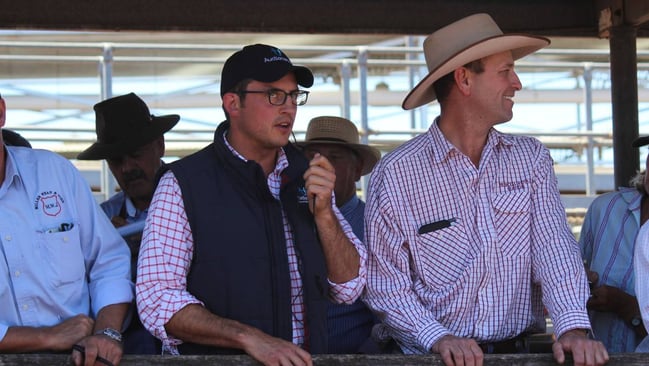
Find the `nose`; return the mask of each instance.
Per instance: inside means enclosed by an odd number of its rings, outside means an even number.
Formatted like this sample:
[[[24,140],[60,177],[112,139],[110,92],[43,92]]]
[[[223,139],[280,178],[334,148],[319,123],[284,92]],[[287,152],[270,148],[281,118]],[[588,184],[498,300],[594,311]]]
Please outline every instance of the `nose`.
[[[516,91],[518,91],[522,89],[522,84],[516,72],[512,71],[512,85]]]
[[[121,168],[122,172],[128,172],[138,167],[137,162],[137,160],[127,155],[123,158],[123,159],[121,163]]]

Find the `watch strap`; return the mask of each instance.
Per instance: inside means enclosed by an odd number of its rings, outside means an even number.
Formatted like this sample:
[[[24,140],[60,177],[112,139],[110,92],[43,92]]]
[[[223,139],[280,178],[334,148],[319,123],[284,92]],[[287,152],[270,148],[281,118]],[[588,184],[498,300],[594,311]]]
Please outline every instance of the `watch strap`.
[[[95,333],[97,335],[104,335],[116,341],[117,342],[121,343],[123,338],[121,333],[119,331],[112,328],[105,328],[101,330],[100,330]]]

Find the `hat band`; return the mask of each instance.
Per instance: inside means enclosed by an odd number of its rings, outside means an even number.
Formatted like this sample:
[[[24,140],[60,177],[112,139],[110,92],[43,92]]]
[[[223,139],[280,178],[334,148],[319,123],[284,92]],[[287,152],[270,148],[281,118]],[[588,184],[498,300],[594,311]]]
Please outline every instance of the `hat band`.
[[[349,143],[351,143],[343,139],[333,138],[328,137],[326,138],[315,138],[307,140],[306,142],[320,141],[329,142],[334,142]]]

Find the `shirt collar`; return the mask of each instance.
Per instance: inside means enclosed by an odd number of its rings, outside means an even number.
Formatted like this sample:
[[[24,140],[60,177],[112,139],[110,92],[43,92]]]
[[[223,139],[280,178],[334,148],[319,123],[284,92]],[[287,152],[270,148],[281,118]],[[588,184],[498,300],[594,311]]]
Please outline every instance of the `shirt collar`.
[[[140,216],[139,215],[143,213],[147,213],[148,209],[141,211],[136,208],[129,196],[125,194],[125,206],[127,217],[136,219]]]
[[[273,173],[279,175],[284,169],[288,167],[289,163],[285,152],[283,148],[280,148],[279,151],[275,167]],[[226,137],[228,131],[226,130],[223,134],[223,139],[226,146],[234,155],[245,162],[249,161],[231,146],[228,141]]]
[[[349,217],[350,213],[351,214],[358,204],[360,200],[356,194],[354,194],[349,200],[340,207],[339,206],[339,210],[344,217]]]
[[[5,178],[0,187],[0,195],[3,195],[13,182],[20,182],[21,180],[15,158],[10,148],[4,147],[6,153],[5,170]]]
[[[453,154],[462,153],[449,141],[448,141],[438,126],[439,119],[439,115],[434,121],[428,131],[430,137],[432,141],[433,158],[436,163],[442,162]],[[511,145],[514,143],[513,136],[501,133],[492,127],[489,132],[484,150],[492,150],[501,145]]]

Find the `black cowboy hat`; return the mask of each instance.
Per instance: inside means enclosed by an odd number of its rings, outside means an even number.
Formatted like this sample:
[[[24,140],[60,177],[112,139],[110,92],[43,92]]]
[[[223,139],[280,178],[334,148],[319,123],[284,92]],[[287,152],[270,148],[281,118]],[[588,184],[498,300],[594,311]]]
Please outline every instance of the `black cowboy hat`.
[[[95,104],[97,141],[76,157],[81,160],[98,160],[118,157],[130,153],[151,142],[171,129],[180,119],[179,115],[173,115],[155,116],[151,115],[149,109],[143,100],[133,93],[108,99]]]

